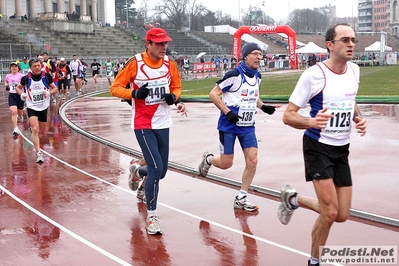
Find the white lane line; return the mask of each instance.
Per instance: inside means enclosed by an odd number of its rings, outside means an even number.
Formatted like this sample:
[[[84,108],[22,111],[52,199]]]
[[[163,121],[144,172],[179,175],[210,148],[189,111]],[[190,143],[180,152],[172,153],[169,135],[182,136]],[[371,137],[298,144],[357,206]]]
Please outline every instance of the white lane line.
[[[99,252],[114,261],[122,265],[130,266],[132,265],[128,263],[119,258],[112,254],[104,250],[96,245],[92,243],[63,226],[37,210],[25,202],[21,200],[1,185],[0,184],[0,189],[2,190],[12,198],[22,205],[28,209],[48,222],[59,228],[63,231],[79,241],[85,244],[91,248]]]
[[[213,225],[224,229],[244,236],[249,237],[254,239],[287,251],[301,255],[306,257],[310,257],[310,254],[301,251],[269,240],[253,235],[246,233],[241,231],[207,219],[174,207],[168,205],[161,202],[158,202],[157,204],[169,209],[173,210],[187,216],[191,217],[200,221],[202,220],[207,222]],[[56,160],[74,169],[99,181],[107,184],[115,188],[131,194],[136,195],[136,193],[132,191],[119,186],[109,182],[96,176],[89,173],[66,162],[59,158],[43,150],[41,151]],[[32,142],[28,139],[22,134],[20,135],[32,145]],[[330,265],[341,266],[345,265],[339,264],[334,263]]]

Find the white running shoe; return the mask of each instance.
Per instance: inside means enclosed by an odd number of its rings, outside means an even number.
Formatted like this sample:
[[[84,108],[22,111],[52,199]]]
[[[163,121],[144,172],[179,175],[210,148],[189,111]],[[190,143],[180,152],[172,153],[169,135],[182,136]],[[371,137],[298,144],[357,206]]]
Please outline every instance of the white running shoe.
[[[140,189],[136,191],[138,192],[137,193],[136,198],[140,200],[144,203],[146,203],[145,193],[144,189]]]
[[[128,180],[129,188],[134,191],[138,190],[139,182],[143,179],[138,172],[140,167],[140,164],[133,159],[130,163],[129,168],[129,176]]]
[[[207,174],[211,166],[211,165],[207,163],[207,157],[210,156],[215,156],[212,153],[208,152],[204,152],[202,160],[198,168],[199,174],[200,176],[205,177],[206,177]]]
[[[44,162],[44,158],[42,153],[40,150],[38,153],[37,151],[37,156],[36,163],[43,163]]]
[[[289,202],[290,198],[297,195],[297,193],[295,189],[293,189],[290,185],[286,185],[282,187],[280,195],[281,201],[277,214],[279,219],[281,223],[285,225],[288,224],[292,216],[294,210],[298,208],[299,207],[295,207]]]
[[[14,129],[12,135],[13,133],[13,137],[15,137],[19,136],[19,132],[18,128],[16,128]]]
[[[162,231],[160,227],[159,221],[157,216],[152,216],[147,219],[147,232],[148,234],[153,235],[162,234]]]
[[[234,208],[241,209],[251,212],[257,211],[259,208],[258,206],[251,204],[249,200],[248,201],[247,196],[242,197],[244,198],[239,199],[236,197],[235,196],[234,204]]]

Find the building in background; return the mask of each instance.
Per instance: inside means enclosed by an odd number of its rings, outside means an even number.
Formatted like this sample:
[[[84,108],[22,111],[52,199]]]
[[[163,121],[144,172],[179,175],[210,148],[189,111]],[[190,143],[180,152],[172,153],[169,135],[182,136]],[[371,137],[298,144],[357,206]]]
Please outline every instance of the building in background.
[[[399,11],[398,0],[358,0],[358,25],[357,32],[375,32],[377,33],[383,31],[393,35],[399,36]]]
[[[3,16],[8,17],[15,15],[16,18],[20,18],[26,15],[29,18],[37,18],[46,14],[52,13],[54,18],[63,19],[67,19],[77,21],[82,21],[87,22],[87,20],[91,21],[95,23],[114,25],[115,23],[115,0],[39,0],[0,0],[0,12]]]

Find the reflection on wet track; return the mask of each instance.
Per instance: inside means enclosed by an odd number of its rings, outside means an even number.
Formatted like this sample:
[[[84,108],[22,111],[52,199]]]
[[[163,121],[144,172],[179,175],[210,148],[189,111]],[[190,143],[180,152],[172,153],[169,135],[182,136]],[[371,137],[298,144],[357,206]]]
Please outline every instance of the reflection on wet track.
[[[293,265],[307,261],[311,225],[317,215],[305,210],[297,211],[289,226],[282,226],[275,215],[279,202],[267,199],[255,192],[250,197],[260,205],[260,211],[256,216],[232,208],[235,189],[173,171],[169,171],[161,186],[159,214],[165,234],[161,236],[148,236],[145,230],[146,207],[127,186],[127,166],[131,158],[127,155],[71,130],[60,118],[59,109],[64,102],[58,101],[56,105],[51,106],[46,133],[40,137],[45,160],[41,165],[35,164],[35,152],[30,143],[29,125],[26,118],[19,126],[23,135],[15,139],[11,137],[12,128],[7,104],[0,104],[0,118],[2,122],[0,143],[3,149],[0,160],[0,205],[0,248],[5,265],[228,265]],[[355,179],[353,207],[399,220],[397,205],[391,200],[397,194],[397,156],[399,123],[398,106],[394,104],[366,105],[361,105],[363,115],[369,119],[370,131],[365,139],[353,135],[351,161]],[[281,110],[273,117],[259,116],[257,121],[261,161],[254,184],[261,187],[268,187],[278,190],[281,185],[290,180],[303,194],[311,194],[312,188],[302,180],[302,165],[298,140],[301,135],[282,126],[285,135],[280,133]],[[100,137],[138,151],[138,147],[130,128],[130,111],[126,104],[111,98],[80,98],[67,108],[67,117],[78,126]],[[189,117],[183,118],[175,114],[171,143],[171,161],[195,169],[204,150],[218,150],[215,123],[218,112],[208,104],[188,103]],[[330,241],[337,245],[397,245],[398,232],[352,221],[334,226]],[[240,180],[241,167],[238,163],[236,167],[227,172],[210,169],[213,174],[226,175],[235,180]],[[370,202],[370,185],[373,179],[381,181],[375,184],[373,194],[377,201]],[[378,172],[371,168],[377,160],[381,162]],[[293,149],[284,150],[282,143],[289,144]],[[197,136],[200,129],[200,138],[186,137]],[[242,159],[237,155],[236,163]]]

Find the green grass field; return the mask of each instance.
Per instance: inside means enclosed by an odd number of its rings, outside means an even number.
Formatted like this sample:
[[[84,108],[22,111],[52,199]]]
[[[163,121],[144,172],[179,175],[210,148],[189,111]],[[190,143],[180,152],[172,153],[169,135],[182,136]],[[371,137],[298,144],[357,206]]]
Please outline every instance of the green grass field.
[[[393,66],[365,67],[360,67],[360,88],[358,94],[358,101],[385,102],[399,102],[399,65],[395,65]],[[289,96],[294,88],[302,72],[303,71],[282,72],[277,71],[273,72],[268,72],[262,75],[261,92],[261,99],[266,100],[287,101]],[[183,93],[182,94],[182,99],[187,98],[193,98],[208,99],[208,95],[210,91],[214,86],[218,78],[210,78],[206,79],[201,79],[186,81],[182,82]]]

